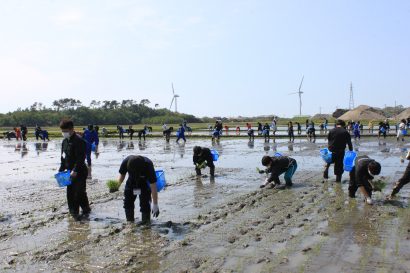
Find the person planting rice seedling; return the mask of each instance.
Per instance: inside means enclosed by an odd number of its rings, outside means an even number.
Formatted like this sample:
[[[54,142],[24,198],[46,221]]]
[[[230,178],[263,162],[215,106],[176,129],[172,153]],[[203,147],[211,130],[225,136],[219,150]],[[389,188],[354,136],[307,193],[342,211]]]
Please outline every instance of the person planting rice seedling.
[[[135,132],[135,130],[134,130],[132,125],[129,125],[129,127],[127,131],[127,132],[129,135],[131,141],[133,138],[133,136]]]
[[[254,131],[254,129],[248,129],[248,132],[247,133],[249,137],[249,141],[254,141],[255,136]]]
[[[383,122],[380,122],[379,124],[378,137],[380,138],[381,135],[383,135],[383,138],[386,139],[387,133],[387,124]]]
[[[296,122],[298,135],[300,136],[302,134],[302,130],[301,125],[299,122]]]
[[[354,138],[355,140],[359,139],[360,141],[361,135],[361,125],[359,120],[358,122],[354,123],[353,124],[353,130]]]
[[[88,169],[85,163],[86,153],[86,143],[74,130],[74,123],[70,120],[62,120],[60,126],[64,139],[62,143],[61,154],[61,162],[59,172],[62,172],[67,170],[72,171],[70,175],[72,183],[67,186],[67,201],[69,209],[69,213],[74,217],[77,218],[79,214],[79,208],[81,207],[83,214],[86,215],[91,212],[86,190],[86,181],[88,173]]]
[[[205,168],[207,165],[210,169],[210,176],[214,178],[215,172],[215,166],[213,162],[213,157],[209,148],[204,148],[199,146],[195,146],[193,149],[194,154],[193,155],[193,162],[195,166],[195,170],[197,175],[200,176],[201,174],[201,169]]]
[[[23,141],[26,141],[27,139],[28,130],[26,126],[24,125],[20,125],[21,132]]]
[[[264,156],[262,159],[262,165],[266,167],[266,170],[260,170],[259,173],[263,173],[270,174],[269,178],[266,178],[265,183],[260,186],[260,188],[270,187],[271,188],[277,188],[281,183],[279,177],[280,175],[285,174],[284,178],[286,183],[286,187],[290,187],[293,185],[292,178],[295,173],[297,169],[297,161],[291,157],[283,156],[276,156],[272,157],[268,156]]]
[[[353,151],[353,146],[351,141],[351,137],[349,133],[345,128],[345,122],[339,119],[336,123],[336,127],[329,131],[328,136],[328,148],[332,153],[332,159],[331,163],[326,163],[325,170],[323,175],[324,181],[327,181],[329,177],[329,173],[328,175],[330,165],[334,163],[334,173],[336,177],[336,182],[341,182],[342,176],[344,171],[343,166],[343,158],[344,160],[346,146],[348,145],[349,151]]]
[[[167,143],[169,143],[172,131],[173,131],[173,127],[169,127],[171,128],[166,129],[163,131],[163,135],[165,138]]]
[[[183,139],[184,143],[186,142],[185,133],[185,129],[183,125],[181,123],[180,126],[177,132],[177,138],[176,142],[179,143],[179,140],[182,139]]]
[[[390,195],[389,197],[388,195],[388,199],[393,199],[400,191],[404,186],[410,182],[410,161],[406,168],[403,175],[402,176],[395,184],[395,185]],[[410,160],[410,151],[407,154],[406,159],[409,160]]]
[[[119,170],[120,176],[118,180],[119,184],[119,188],[125,179],[125,178],[128,173],[128,178],[125,185],[124,194],[124,208],[127,222],[135,222],[134,213],[135,206],[134,203],[138,195],[141,215],[141,221],[137,224],[142,225],[151,225],[151,212],[154,217],[158,217],[160,213],[158,203],[158,196],[156,183],[157,181],[155,170],[152,162],[148,157],[131,155],[123,160]]]
[[[356,192],[358,188],[364,196],[366,204],[372,205],[373,203],[372,199],[371,199],[373,191],[377,190],[373,184],[374,177],[380,174],[381,170],[381,165],[376,161],[372,159],[367,156],[358,156],[355,161],[355,165],[350,173],[349,192],[349,198],[355,198]]]

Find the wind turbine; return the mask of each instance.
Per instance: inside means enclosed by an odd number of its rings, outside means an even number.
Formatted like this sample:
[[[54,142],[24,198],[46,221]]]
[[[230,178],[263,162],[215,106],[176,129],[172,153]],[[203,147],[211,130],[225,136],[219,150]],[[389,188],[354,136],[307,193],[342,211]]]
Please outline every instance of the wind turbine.
[[[299,112],[301,117],[302,115],[302,94],[305,93],[301,91],[302,83],[303,85],[304,76],[303,76],[301,81],[300,84],[298,91],[299,92],[291,93],[288,95],[298,94],[299,96]]]
[[[177,97],[178,99],[179,95],[175,94],[173,84],[172,82],[172,88],[173,96],[169,110],[171,111],[172,106],[175,100],[175,111],[177,114]]]

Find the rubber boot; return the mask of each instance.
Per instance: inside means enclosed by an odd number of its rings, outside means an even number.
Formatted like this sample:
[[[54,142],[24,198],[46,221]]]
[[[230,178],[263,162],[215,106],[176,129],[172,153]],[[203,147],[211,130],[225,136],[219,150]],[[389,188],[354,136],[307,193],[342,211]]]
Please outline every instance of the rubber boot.
[[[196,172],[196,175],[199,176],[201,175],[201,170],[199,168],[195,168]]]
[[[142,213],[142,219],[141,221],[137,223],[137,225],[142,226],[149,226],[151,223],[151,215],[148,211],[148,213]]]
[[[336,178],[336,182],[341,182],[342,176],[343,175],[337,175]]]
[[[215,176],[215,168],[213,167],[214,168],[210,168],[210,176],[213,177]]]
[[[88,180],[92,179],[92,167],[90,166],[88,166],[88,174],[87,178]]]

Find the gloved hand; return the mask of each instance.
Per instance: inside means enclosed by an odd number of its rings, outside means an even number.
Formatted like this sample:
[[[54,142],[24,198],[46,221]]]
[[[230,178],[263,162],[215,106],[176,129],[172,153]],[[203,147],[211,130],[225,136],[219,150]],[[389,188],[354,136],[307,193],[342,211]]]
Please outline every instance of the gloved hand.
[[[367,197],[366,200],[365,200],[368,205],[372,205],[373,203],[372,199],[369,197]]]
[[[160,213],[158,204],[153,204],[152,207],[152,213],[153,217],[157,217],[156,218],[158,217]]]

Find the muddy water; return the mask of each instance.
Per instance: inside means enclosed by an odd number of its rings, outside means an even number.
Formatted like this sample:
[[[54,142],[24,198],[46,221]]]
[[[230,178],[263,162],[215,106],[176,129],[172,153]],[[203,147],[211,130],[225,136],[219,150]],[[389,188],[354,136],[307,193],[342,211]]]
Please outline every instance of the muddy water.
[[[406,272],[409,268],[410,243],[409,220],[407,205],[410,188],[404,188],[396,201],[386,203],[382,194],[376,194],[377,204],[372,207],[364,206],[360,196],[355,200],[348,200],[346,175],[342,184],[321,183],[322,162],[317,151],[327,145],[322,138],[313,143],[298,139],[293,145],[283,141],[264,143],[261,139],[251,143],[244,139],[221,140],[219,144],[213,144],[207,139],[190,140],[185,144],[167,144],[161,139],[150,139],[144,142],[107,140],[101,143],[98,156],[93,154],[93,179],[86,184],[93,211],[90,217],[77,222],[68,217],[65,199],[65,190],[57,187],[53,177],[58,167],[61,146],[59,142],[17,144],[13,141],[0,143],[0,247],[1,271],[115,271],[133,272],[137,271],[258,272],[386,272]],[[161,214],[150,229],[144,229],[125,223],[122,205],[122,192],[109,194],[105,185],[106,180],[118,177],[119,163],[130,154],[146,155],[153,160],[156,168],[165,170],[168,188],[159,195]],[[295,176],[295,187],[291,190],[258,190],[265,176],[256,173],[261,157],[266,154],[272,155],[277,152],[294,157],[298,162],[298,170]],[[400,163],[400,158],[410,146],[393,142],[382,142],[372,139],[355,143],[355,149],[361,154],[367,154],[381,162],[383,167],[382,174],[388,183],[387,192],[404,171],[406,163]],[[196,178],[192,161],[192,148],[196,145],[212,147],[220,152],[215,179],[208,178],[208,168],[203,173],[203,177]]]

